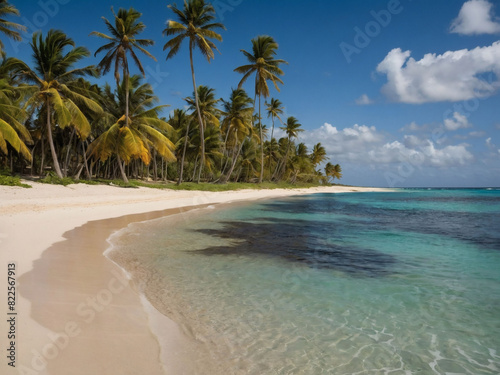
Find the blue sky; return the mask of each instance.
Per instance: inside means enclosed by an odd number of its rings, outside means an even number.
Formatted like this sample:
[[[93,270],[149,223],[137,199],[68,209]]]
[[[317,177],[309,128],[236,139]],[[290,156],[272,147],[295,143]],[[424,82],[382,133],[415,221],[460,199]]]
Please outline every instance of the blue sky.
[[[500,186],[500,0],[372,0],[321,0],[311,1],[277,0],[213,0],[218,19],[228,29],[222,33],[224,41],[218,44],[220,52],[210,64],[198,54],[194,55],[197,83],[214,87],[218,97],[226,98],[242,77],[232,70],[246,62],[239,49],[250,50],[252,37],[263,34],[272,35],[279,44],[278,57],[288,61],[280,92],[272,89],[271,96],[280,99],[286,107],[285,116],[296,116],[305,130],[298,139],[311,147],[320,141],[326,149],[331,162],[341,164],[344,171],[343,184],[402,187],[415,186]],[[156,41],[150,52],[158,59],[141,58],[147,75],[162,103],[177,109],[186,105],[182,99],[192,93],[187,45],[176,57],[168,61],[162,49],[167,40],[162,34],[166,21],[173,16],[167,5],[170,1],[104,0],[54,0],[26,1],[10,0],[22,13],[15,21],[28,27],[24,42],[17,43],[5,40],[7,54],[31,62],[30,35],[35,30],[63,29],[78,45],[84,45],[93,53],[104,41],[88,35],[93,31],[107,32],[100,16],[112,19],[111,7],[133,7],[143,13],[142,21],[148,26],[142,36]],[[86,64],[98,64],[99,57],[86,59]],[[245,88],[252,93],[253,87],[250,79]],[[104,78],[112,84],[114,78],[110,74]],[[263,122],[271,126],[270,119]]]

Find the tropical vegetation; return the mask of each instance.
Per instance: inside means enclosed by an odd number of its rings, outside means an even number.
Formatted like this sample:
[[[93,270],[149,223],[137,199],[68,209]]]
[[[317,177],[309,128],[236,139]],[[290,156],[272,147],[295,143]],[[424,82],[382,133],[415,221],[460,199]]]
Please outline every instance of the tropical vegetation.
[[[167,21],[163,36],[168,38],[164,46],[166,65],[180,50],[185,40],[188,46],[193,93],[184,99],[185,108],[167,108],[169,104],[161,103],[152,86],[144,80],[145,72],[141,58],[157,59],[146,49],[154,44],[154,40],[140,37],[146,26],[141,20],[142,14],[134,8],[111,10],[113,19],[102,18],[107,32],[93,31],[89,34],[103,40],[103,44],[92,53],[102,59],[96,66],[85,64],[91,53],[86,47],[76,45],[73,39],[62,30],[34,33],[29,44],[33,57],[29,62],[5,55],[4,42],[10,38],[20,41],[24,28],[11,20],[20,14],[7,0],[0,1],[0,167],[3,182],[16,185],[19,180],[7,178],[6,174],[32,176],[44,182],[67,184],[77,180],[94,181],[121,179],[126,184],[175,184],[189,188],[209,184],[231,186],[235,183],[288,186],[287,184],[330,183],[343,177],[341,166],[328,161],[327,152],[322,144],[308,145],[299,142],[302,125],[297,118],[285,115],[285,105],[277,98],[271,97],[271,91],[286,87],[281,66],[288,63],[279,56],[279,46],[272,36],[260,35],[251,40],[251,51],[241,50],[246,62],[233,70],[243,75],[226,98],[220,98],[214,88],[197,83],[194,66],[197,52],[210,63],[214,58],[224,25],[217,22],[214,7],[204,0],[186,0],[181,8],[169,4],[172,19]],[[114,78],[111,84],[104,80],[111,70]],[[252,76],[253,86],[246,92],[245,84]]]

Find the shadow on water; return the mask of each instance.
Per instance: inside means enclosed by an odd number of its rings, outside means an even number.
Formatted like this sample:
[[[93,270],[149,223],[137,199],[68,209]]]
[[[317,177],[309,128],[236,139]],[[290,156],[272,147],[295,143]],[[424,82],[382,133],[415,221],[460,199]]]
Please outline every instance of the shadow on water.
[[[498,197],[479,197],[474,200],[469,197],[439,197],[435,201],[437,208],[422,204],[433,199],[426,197],[415,199],[413,195],[398,193],[391,195],[384,195],[383,199],[363,193],[362,198],[350,199],[355,196],[342,197],[329,194],[280,200],[261,205],[257,213],[258,217],[241,221],[224,221],[220,229],[202,229],[197,232],[212,236],[232,240],[230,245],[209,247],[195,252],[206,255],[263,255],[303,264],[313,268],[331,269],[362,277],[375,277],[393,274],[397,258],[373,248],[360,247],[352,244],[352,237],[357,233],[372,233],[375,237],[378,232],[397,231],[443,236],[476,245],[479,249],[500,250],[500,215],[496,212],[478,212],[467,208],[469,203],[499,204]],[[448,204],[447,209],[440,210],[439,205],[453,203],[453,211]]]
[[[455,211],[423,208],[422,203],[432,202],[437,205],[453,203],[460,207],[465,207],[469,204],[499,205],[500,201],[498,196],[470,197],[420,197],[416,198],[403,193],[397,193],[391,196],[384,196],[383,204],[379,201],[368,200],[366,203],[362,201],[349,201],[349,198],[326,195],[318,195],[316,199],[305,198],[292,201],[283,201],[266,204],[263,209],[268,212],[274,212],[279,211],[293,215],[300,214],[341,214],[343,218],[339,225],[353,224],[362,222],[364,230],[392,230],[444,236],[457,240],[471,243],[481,248],[489,250],[500,250],[500,215],[496,212],[473,212],[459,209]],[[402,208],[410,203],[413,207],[409,209]]]
[[[395,257],[370,249],[342,245],[335,241],[335,230],[334,223],[329,223],[305,220],[257,218],[250,221],[228,221],[222,222],[222,228],[216,229],[201,229],[196,232],[220,238],[234,240],[234,244],[223,246],[215,246],[195,251],[195,253],[211,256],[216,255],[259,255],[279,258],[286,261],[304,264],[313,268],[330,269],[344,272],[354,276],[367,277],[378,277],[392,274],[391,266],[396,262]]]

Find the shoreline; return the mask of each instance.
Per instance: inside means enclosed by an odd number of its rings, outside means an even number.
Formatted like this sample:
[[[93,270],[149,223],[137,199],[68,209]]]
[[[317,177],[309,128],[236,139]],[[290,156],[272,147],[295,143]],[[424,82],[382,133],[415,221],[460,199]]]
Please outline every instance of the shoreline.
[[[68,366],[76,366],[81,372],[125,369],[134,373],[133,369],[145,373],[165,373],[159,361],[160,351],[158,340],[151,331],[146,313],[139,295],[125,280],[120,268],[102,254],[110,247],[107,240],[113,233],[131,223],[182,212],[188,207],[317,193],[361,191],[392,191],[388,189],[332,186],[304,189],[247,190],[218,192],[159,190],[146,188],[126,189],[111,186],[79,185],[64,186],[35,184],[33,189],[0,186],[0,243],[3,261],[1,274],[6,273],[8,263],[15,262],[18,282],[17,308],[16,369],[7,365],[5,356],[0,366],[7,368],[7,374],[19,373],[20,368],[28,369],[37,374],[66,374]],[[173,321],[167,332],[175,339],[179,334]],[[2,288],[0,299],[7,301],[7,288]],[[109,337],[114,337],[114,341],[103,344]],[[8,333],[7,324],[5,320],[2,327]],[[122,332],[129,332],[128,340]],[[134,350],[130,343],[137,344]],[[95,367],[89,369],[89,362]]]

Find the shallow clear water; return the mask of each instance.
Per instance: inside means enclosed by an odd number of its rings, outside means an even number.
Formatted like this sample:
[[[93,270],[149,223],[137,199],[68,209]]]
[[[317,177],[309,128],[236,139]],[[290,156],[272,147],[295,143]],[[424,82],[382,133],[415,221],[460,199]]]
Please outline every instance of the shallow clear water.
[[[177,322],[189,338],[205,351],[204,359],[223,364],[226,373],[243,374],[500,374],[500,190],[455,190],[410,190],[388,193],[322,194],[213,209],[208,209],[132,225],[113,238],[114,250],[110,256],[133,275],[139,287],[157,309]]]

